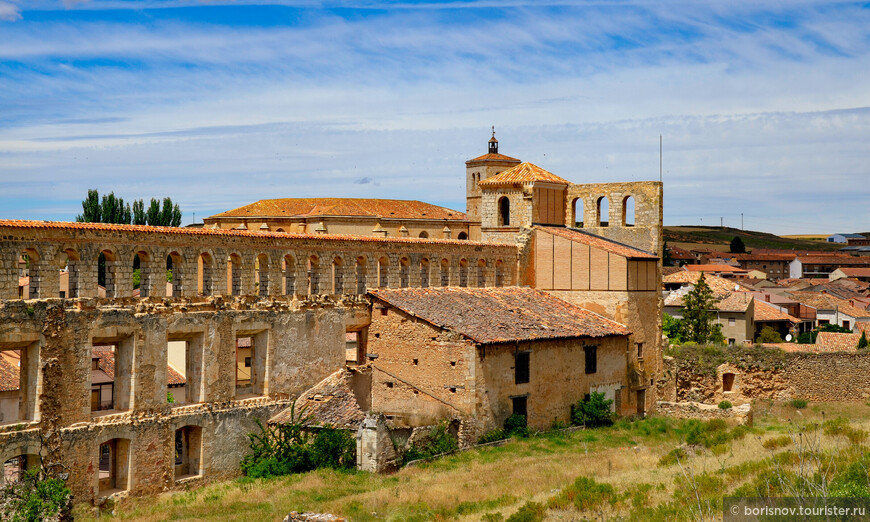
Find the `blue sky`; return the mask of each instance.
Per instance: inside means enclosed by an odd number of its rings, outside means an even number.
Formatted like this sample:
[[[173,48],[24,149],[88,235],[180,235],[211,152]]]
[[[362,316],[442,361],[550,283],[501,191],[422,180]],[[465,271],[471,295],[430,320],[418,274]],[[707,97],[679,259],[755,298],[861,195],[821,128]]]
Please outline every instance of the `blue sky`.
[[[490,125],[495,125],[502,152],[534,163],[576,183],[658,179],[660,133],[664,142],[665,224],[739,224],[742,211],[746,228],[782,233],[870,232],[870,4],[823,1],[466,1],[447,2],[377,1],[86,1],[0,0],[0,218],[73,219],[88,188],[112,191],[126,199],[171,196],[185,211],[184,223],[262,198],[334,196],[420,199],[464,210],[464,161],[484,152]]]

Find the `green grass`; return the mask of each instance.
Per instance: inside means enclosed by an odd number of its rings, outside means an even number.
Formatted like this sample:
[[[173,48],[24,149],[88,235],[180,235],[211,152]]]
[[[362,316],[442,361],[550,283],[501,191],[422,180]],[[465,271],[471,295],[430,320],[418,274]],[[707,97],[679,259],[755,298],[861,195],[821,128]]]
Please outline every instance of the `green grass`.
[[[818,241],[789,238],[785,238],[768,233],[730,228],[691,226],[665,226],[664,231],[664,238],[669,244],[680,243],[689,243],[707,246],[712,249],[729,252],[730,242],[734,237],[740,237],[748,250],[755,248],[766,248],[796,250],[814,250],[833,251],[843,247],[843,244],[834,244]]]

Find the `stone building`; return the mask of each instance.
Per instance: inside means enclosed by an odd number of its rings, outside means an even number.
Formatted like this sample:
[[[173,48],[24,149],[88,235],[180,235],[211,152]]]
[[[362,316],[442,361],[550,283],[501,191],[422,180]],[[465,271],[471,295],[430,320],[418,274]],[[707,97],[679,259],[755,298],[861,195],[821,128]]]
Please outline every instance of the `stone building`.
[[[430,375],[408,367],[408,376],[432,381],[433,394],[451,403],[474,392],[475,399],[462,399],[457,410],[439,410],[422,399],[402,415],[425,417],[448,411],[453,415],[479,417],[479,426],[495,425],[521,404],[512,399],[528,392],[526,406],[532,425],[543,426],[566,415],[566,406],[593,388],[608,391],[623,413],[652,410],[656,398],[649,385],[661,366],[661,247],[662,185],[658,182],[574,184],[527,163],[498,153],[498,141],[491,139],[487,154],[466,162],[468,214],[417,202],[361,203],[367,200],[307,201],[308,209],[217,217],[202,229],[12,220],[0,221],[0,345],[5,371],[18,379],[18,389],[1,388],[4,415],[0,425],[0,462],[16,469],[39,459],[64,467],[77,502],[101,503],[106,496],[144,495],[237,475],[249,432],[288,408],[299,395],[347,366],[368,363],[395,372],[385,338],[430,332],[437,357],[417,357],[421,368],[432,364]],[[401,319],[431,307],[449,313],[448,295],[486,296],[487,302],[514,302],[503,314],[481,309],[476,320],[514,332],[501,343],[477,337],[458,322],[442,330],[419,318]],[[530,338],[517,331],[527,294],[574,319],[561,327],[566,335]],[[371,409],[397,409],[381,371],[327,388],[345,400],[372,381]],[[530,383],[516,383],[516,360],[519,352],[528,352]],[[94,348],[111,346],[113,376],[94,360]],[[396,300],[402,292],[427,296],[406,311]],[[596,346],[599,364],[595,375],[586,372],[590,346]],[[557,320],[542,311],[536,329]],[[111,383],[111,401],[103,401],[103,385]],[[24,260],[26,287],[18,278]],[[359,414],[340,409],[329,414]],[[396,380],[392,392],[405,390]],[[564,361],[560,368],[545,362]]]

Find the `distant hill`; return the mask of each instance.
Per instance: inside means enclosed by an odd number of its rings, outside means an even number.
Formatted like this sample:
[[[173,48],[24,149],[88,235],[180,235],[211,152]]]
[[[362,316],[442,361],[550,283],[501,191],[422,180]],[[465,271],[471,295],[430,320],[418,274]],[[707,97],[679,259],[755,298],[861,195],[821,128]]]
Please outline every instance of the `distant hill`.
[[[756,231],[742,230],[726,227],[680,226],[664,226],[664,238],[669,244],[683,248],[704,247],[727,252],[730,250],[730,242],[735,237],[741,237],[748,251],[754,248],[763,248],[797,250],[815,250],[836,251],[843,247],[843,244],[834,244],[819,240],[803,239],[793,236],[787,238],[768,233]]]

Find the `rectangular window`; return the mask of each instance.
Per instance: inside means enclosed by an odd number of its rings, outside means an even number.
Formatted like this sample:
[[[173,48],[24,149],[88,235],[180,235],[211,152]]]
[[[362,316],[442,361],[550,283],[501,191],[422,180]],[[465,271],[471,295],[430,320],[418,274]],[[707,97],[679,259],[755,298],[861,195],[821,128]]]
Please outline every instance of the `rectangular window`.
[[[515,364],[515,383],[518,384],[528,383],[530,380],[530,352],[521,352],[516,355]]]
[[[847,329],[851,329],[850,325],[850,321],[846,320],[843,320],[842,325],[842,327]]]
[[[732,338],[729,338],[728,340],[728,344],[731,345],[735,345],[736,343],[736,339]]]
[[[636,343],[637,349],[637,358],[639,359],[643,359],[643,343]]]
[[[597,346],[584,346],[585,358],[585,373],[588,374],[597,373]]]
[[[732,317],[731,316],[728,320],[728,325],[731,326],[735,326],[736,324],[736,319]]]
[[[252,331],[237,331],[236,343],[236,399],[254,396],[261,396],[265,394],[266,386],[266,376],[268,340],[269,330]]]
[[[527,396],[520,397],[512,397],[512,414],[522,415],[527,417],[528,414],[527,409]]]

